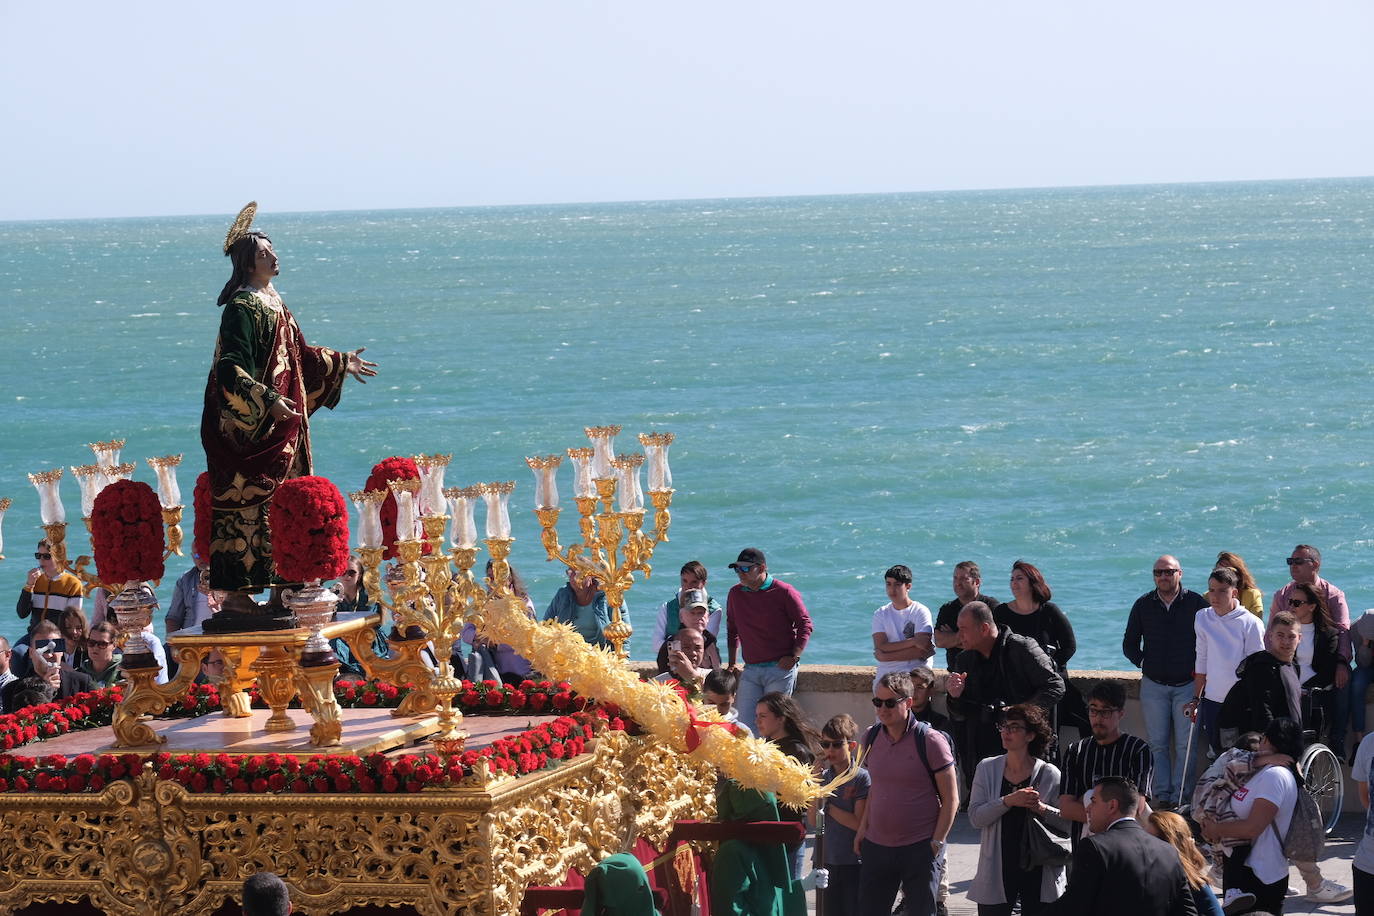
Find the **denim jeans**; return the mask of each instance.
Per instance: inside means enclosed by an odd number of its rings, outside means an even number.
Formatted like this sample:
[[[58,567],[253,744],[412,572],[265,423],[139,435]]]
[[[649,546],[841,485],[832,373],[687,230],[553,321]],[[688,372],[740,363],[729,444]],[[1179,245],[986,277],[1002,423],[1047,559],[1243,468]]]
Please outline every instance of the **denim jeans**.
[[[934,916],[944,851],[938,860],[933,856],[929,840],[898,847],[886,847],[866,839],[861,842],[861,863],[859,905],[859,916],[890,916],[899,886],[904,895],[906,916]]]
[[[1194,685],[1190,682],[1175,687],[1161,684],[1143,676],[1140,683],[1140,697],[1148,741],[1153,757],[1152,787],[1155,801],[1181,803],[1189,799],[1196,772],[1196,748],[1190,755],[1187,746],[1191,724],[1182,709],[1194,697]],[[1183,772],[1185,755],[1189,757],[1189,775]]]
[[[741,671],[737,697],[738,720],[753,732],[757,732],[755,720],[757,704],[762,696],[768,693],[777,692],[790,696],[794,691],[797,675],[798,666],[794,665],[791,669],[783,671],[776,662],[746,664]]]

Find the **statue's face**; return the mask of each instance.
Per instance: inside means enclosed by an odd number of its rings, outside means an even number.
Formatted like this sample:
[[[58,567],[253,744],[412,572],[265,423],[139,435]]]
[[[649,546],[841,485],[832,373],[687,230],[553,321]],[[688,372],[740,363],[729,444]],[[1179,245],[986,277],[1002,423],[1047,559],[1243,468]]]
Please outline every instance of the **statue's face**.
[[[255,259],[255,267],[254,272],[255,276],[271,278],[279,275],[279,260],[269,239],[258,238]]]

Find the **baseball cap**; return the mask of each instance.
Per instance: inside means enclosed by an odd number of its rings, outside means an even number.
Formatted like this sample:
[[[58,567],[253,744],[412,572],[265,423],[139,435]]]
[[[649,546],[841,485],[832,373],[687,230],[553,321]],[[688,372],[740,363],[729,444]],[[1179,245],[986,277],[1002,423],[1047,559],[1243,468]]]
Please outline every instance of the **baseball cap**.
[[[681,608],[705,607],[709,608],[709,601],[706,591],[702,589],[689,589],[684,592],[680,604]]]
[[[746,548],[739,553],[736,561],[730,564],[728,568],[735,569],[739,564],[752,565],[766,565],[766,561],[764,553],[760,550],[756,548]]]

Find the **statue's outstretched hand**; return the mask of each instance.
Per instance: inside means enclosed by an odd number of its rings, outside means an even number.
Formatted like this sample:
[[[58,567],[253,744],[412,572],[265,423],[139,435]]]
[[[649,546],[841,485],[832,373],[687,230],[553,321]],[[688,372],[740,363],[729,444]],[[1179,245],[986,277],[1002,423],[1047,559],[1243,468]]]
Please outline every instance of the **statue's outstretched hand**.
[[[270,410],[270,414],[274,420],[281,420],[298,417],[299,413],[294,409],[295,405],[289,398],[282,396],[273,401]]]
[[[366,377],[372,377],[378,375],[374,368],[378,365],[374,362],[362,359],[360,355],[366,349],[361,347],[347,354],[347,373],[362,383],[366,383]]]

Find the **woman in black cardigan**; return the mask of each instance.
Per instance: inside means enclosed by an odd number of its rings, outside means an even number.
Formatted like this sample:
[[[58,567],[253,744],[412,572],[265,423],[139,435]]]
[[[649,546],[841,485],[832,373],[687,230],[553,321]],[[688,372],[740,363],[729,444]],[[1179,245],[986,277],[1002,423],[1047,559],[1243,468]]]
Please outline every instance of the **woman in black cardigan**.
[[[1335,683],[1335,673],[1338,666],[1348,665],[1339,654],[1340,631],[1336,627],[1329,609],[1321,592],[1307,584],[1296,584],[1289,597],[1289,610],[1297,618],[1302,635],[1297,654],[1301,682],[1305,691],[1315,688],[1331,688]],[[1311,714],[1313,705],[1319,706],[1323,714],[1323,725],[1331,720],[1335,707],[1335,696],[1332,690],[1323,690],[1318,694],[1304,698],[1304,724],[1309,728],[1317,727]]]

